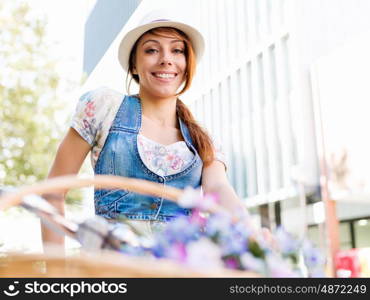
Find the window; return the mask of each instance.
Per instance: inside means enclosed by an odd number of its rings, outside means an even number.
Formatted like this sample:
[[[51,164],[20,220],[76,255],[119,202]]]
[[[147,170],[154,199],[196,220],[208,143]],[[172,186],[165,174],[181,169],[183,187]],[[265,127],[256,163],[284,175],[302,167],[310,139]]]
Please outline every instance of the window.
[[[356,248],[370,247],[370,219],[362,219],[360,220],[354,221],[354,232],[355,244]]]

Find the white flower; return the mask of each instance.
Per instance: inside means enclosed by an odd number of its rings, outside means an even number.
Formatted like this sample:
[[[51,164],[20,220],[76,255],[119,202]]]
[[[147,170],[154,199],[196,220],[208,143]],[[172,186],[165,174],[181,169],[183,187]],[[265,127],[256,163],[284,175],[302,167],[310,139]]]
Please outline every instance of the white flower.
[[[184,190],[183,194],[181,196],[178,200],[178,204],[183,207],[186,208],[190,208],[197,207],[201,198],[202,198],[200,189],[194,189],[191,187],[186,187]]]
[[[223,263],[221,259],[221,249],[215,244],[208,239],[204,237],[196,241],[189,243],[187,247],[187,262],[189,266],[200,269],[215,269],[223,267]]]
[[[217,196],[213,194],[205,194],[201,200],[201,201],[198,202],[198,207],[202,210],[207,211],[212,210],[212,209],[217,203]]]
[[[274,254],[270,253],[266,255],[266,261],[268,266],[269,274],[270,277],[301,277],[298,273],[293,270],[293,267],[290,262],[282,259],[283,258]]]
[[[264,273],[264,268],[265,268],[263,260],[259,258],[254,257],[251,253],[247,252],[245,252],[240,256],[241,263],[245,269],[254,271],[259,272],[262,274]]]

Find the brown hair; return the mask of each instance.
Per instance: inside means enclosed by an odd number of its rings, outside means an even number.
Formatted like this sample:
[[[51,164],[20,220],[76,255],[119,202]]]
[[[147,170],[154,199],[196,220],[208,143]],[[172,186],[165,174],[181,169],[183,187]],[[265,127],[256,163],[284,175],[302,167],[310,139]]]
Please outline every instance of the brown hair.
[[[135,66],[136,55],[136,51],[139,40],[144,34],[149,33],[159,36],[166,37],[170,36],[178,38],[184,41],[185,47],[186,67],[185,74],[184,85],[180,92],[175,95],[177,96],[182,94],[189,89],[196,70],[196,59],[192,44],[186,34],[179,30],[169,27],[158,27],[150,30],[143,34],[135,43],[130,53],[129,60],[129,69],[128,74],[131,74],[130,84],[132,79],[139,84],[139,76],[132,73]],[[195,147],[197,150],[205,166],[207,166],[215,160],[213,143],[206,131],[198,124],[193,115],[186,105],[181,100],[177,98],[176,109],[178,117],[186,124]],[[126,85],[127,83],[127,77],[126,79]],[[129,91],[129,85],[127,89]]]

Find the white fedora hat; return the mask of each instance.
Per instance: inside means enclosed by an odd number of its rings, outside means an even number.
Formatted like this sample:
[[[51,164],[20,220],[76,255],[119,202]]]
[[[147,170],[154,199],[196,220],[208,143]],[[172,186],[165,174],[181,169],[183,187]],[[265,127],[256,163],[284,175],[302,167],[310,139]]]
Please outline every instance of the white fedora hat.
[[[204,39],[202,35],[198,30],[191,26],[183,22],[173,21],[174,18],[169,17],[168,14],[163,11],[153,11],[144,17],[138,26],[127,32],[121,41],[118,51],[118,58],[121,65],[125,71],[128,71],[129,62],[129,58],[131,50],[137,40],[146,32],[154,28],[161,27],[170,27],[178,29],[186,34],[190,40],[193,46],[197,62],[199,61],[203,54],[204,50]]]

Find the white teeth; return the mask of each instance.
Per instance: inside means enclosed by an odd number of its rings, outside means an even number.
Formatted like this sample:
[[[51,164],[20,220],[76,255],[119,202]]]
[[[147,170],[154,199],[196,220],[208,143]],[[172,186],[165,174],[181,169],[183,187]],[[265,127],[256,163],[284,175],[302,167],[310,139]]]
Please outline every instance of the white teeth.
[[[157,77],[164,78],[174,78],[175,76],[175,74],[161,73],[155,73],[156,78]]]

